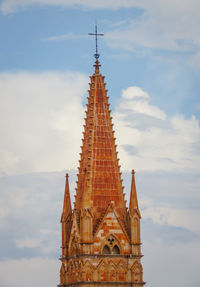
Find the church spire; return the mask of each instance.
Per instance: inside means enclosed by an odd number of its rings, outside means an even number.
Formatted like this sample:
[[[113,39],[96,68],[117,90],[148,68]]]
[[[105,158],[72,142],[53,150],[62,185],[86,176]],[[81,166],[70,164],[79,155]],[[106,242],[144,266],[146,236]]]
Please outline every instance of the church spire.
[[[86,114],[83,136],[83,142],[78,176],[76,200],[75,205],[77,210],[82,209],[82,200],[86,197],[85,192],[91,192],[92,205],[94,212],[94,217],[93,224],[96,225],[102,214],[106,209],[110,201],[114,201],[116,209],[120,216],[122,221],[126,224],[126,204],[124,198],[119,162],[117,154],[114,134],[111,113],[109,106],[106,85],[104,81],[104,78],[99,71],[99,61],[96,59],[94,74],[89,78],[91,79]],[[84,170],[86,169],[90,185],[90,189],[84,189]]]
[[[106,85],[104,81],[104,77],[99,70],[100,65],[99,60],[97,37],[103,35],[97,33],[97,28],[96,26],[94,35],[96,40],[95,66],[95,70],[90,78],[89,91],[79,165],[77,177],[77,185],[75,199],[75,204],[72,212],[71,207],[68,180],[68,174],[66,177],[66,183],[65,194],[62,218],[62,254],[61,258],[62,264],[60,272],[60,283],[59,287],[88,286],[93,287],[101,285],[106,287],[119,285],[124,286],[143,287],[145,283],[143,280],[143,271],[141,263],[140,218],[135,185],[134,170],[132,174],[132,182],[130,204],[128,213],[124,196],[116,142],[115,141],[112,119],[108,99]]]

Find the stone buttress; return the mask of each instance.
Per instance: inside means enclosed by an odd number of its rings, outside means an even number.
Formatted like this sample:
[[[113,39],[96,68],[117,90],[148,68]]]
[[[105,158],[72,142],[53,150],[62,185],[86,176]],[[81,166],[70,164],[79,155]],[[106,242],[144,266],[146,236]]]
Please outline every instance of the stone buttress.
[[[98,60],[95,61],[95,72],[90,78],[90,86],[86,114],[82,143],[75,200],[74,209],[71,208],[70,195],[67,174],[63,210],[61,219],[62,227],[62,249],[60,277],[60,286],[126,286],[141,287],[145,284],[143,281],[143,272],[141,261],[140,221],[141,217],[138,205],[135,183],[134,171],[132,171],[132,182],[130,196],[129,210],[127,210],[126,203],[124,196],[119,161],[115,141],[112,119],[110,112],[106,87],[103,77],[99,71],[100,64]]]

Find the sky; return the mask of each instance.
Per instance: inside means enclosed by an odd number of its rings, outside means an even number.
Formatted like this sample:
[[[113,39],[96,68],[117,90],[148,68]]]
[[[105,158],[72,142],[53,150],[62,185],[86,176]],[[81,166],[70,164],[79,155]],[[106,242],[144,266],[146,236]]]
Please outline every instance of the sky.
[[[65,173],[69,173],[71,195],[73,200],[84,120],[89,77],[93,72],[95,45],[94,38],[87,34],[94,32],[95,23],[98,23],[98,31],[105,34],[98,42],[102,75],[105,75],[111,107],[120,162],[128,205],[130,190],[131,170],[136,169],[136,185],[142,217],[141,225],[144,278],[147,287],[190,287],[199,287],[200,241],[200,95],[200,19],[199,14],[200,4],[198,0],[75,0],[1,0],[0,5],[0,154],[0,287],[32,287],[55,286],[59,283],[60,253],[61,238],[60,218],[64,193]]]

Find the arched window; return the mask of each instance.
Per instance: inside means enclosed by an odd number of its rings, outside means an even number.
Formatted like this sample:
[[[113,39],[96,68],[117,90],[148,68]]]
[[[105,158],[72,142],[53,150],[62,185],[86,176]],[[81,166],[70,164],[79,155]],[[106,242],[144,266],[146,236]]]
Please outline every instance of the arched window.
[[[116,255],[121,253],[120,248],[120,244],[116,237],[115,238],[112,234],[110,235],[109,235],[104,243],[102,248],[101,251],[102,249],[102,254],[109,254]]]
[[[109,249],[108,245],[105,245],[102,252],[104,254],[110,254],[111,252],[110,251],[110,247]]]
[[[115,245],[112,250],[112,254],[120,254],[120,251],[118,246],[116,245]]]

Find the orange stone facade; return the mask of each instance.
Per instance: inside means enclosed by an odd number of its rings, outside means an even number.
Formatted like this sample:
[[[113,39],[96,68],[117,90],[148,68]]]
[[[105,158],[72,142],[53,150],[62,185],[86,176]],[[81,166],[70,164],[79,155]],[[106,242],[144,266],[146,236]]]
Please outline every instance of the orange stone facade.
[[[124,196],[119,161],[117,154],[112,121],[104,79],[99,70],[100,65],[98,60],[95,61],[95,72],[90,78],[90,86],[82,144],[74,208],[72,211],[71,205],[68,178],[66,174],[66,183],[62,216],[61,218],[62,230],[62,249],[60,277],[60,286],[114,286],[128,286],[141,287],[145,284],[143,281],[143,269],[141,263],[140,221],[141,217],[138,205],[135,183],[134,172],[132,170],[132,181],[130,197],[129,209],[127,209]]]

